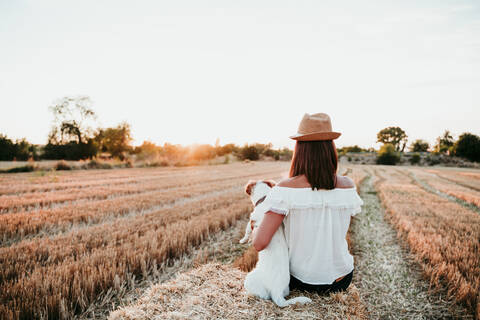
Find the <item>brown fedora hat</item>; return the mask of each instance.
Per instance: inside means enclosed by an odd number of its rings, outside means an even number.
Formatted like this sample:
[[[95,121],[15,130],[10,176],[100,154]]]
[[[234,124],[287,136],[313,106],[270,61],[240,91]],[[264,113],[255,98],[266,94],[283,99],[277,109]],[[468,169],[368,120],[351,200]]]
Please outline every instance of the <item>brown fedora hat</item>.
[[[330,140],[337,139],[342,133],[332,131],[332,127],[330,118],[327,114],[323,113],[309,114],[306,113],[301,120],[297,133],[289,138],[299,141],[307,141]]]

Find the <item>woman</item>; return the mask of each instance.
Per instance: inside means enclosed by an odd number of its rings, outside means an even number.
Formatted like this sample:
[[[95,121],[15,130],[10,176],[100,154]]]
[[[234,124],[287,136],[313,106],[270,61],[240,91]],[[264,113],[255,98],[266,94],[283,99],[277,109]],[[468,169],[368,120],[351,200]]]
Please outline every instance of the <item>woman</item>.
[[[297,141],[291,164],[289,178],[281,181],[274,187],[267,198],[269,210],[254,235],[253,244],[256,250],[260,251],[267,247],[273,235],[283,222],[286,240],[289,248],[290,274],[290,289],[297,288],[320,293],[346,290],[352,280],[354,266],[352,256],[349,252],[346,237],[350,222],[350,217],[361,211],[362,199],[358,196],[354,182],[350,178],[336,175],[338,158],[333,140],[339,137],[341,133],[333,132],[329,116],[323,113],[305,114],[300,124],[297,135],[289,137]]]

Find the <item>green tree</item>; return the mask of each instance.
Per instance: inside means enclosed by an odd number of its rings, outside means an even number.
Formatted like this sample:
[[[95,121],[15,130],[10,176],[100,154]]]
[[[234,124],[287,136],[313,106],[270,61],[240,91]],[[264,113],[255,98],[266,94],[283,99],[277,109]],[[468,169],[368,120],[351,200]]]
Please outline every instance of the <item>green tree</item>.
[[[435,146],[434,147],[434,151],[438,153],[445,153],[450,152],[455,142],[451,134],[447,129],[442,136],[438,137],[436,141],[437,141]]]
[[[35,146],[31,144],[24,138],[23,139],[17,140],[15,144],[14,143],[15,153],[15,158],[18,160],[27,160],[31,158],[37,158],[37,151]]]
[[[476,135],[469,133],[463,133],[455,143],[452,149],[453,149],[455,155],[461,157],[465,158],[471,161],[480,162],[480,137]]]
[[[186,148],[179,144],[174,144],[176,145],[166,142],[165,142],[162,148],[162,154],[166,156],[170,159],[178,159],[186,155]]]
[[[138,146],[134,148],[133,153],[138,155],[138,159],[155,158],[158,156],[161,150],[161,147],[149,141],[143,141],[142,145]]]
[[[124,160],[127,152],[131,150],[130,142],[132,141],[130,125],[124,122],[115,127],[103,129],[100,129],[95,138],[98,144],[101,151],[110,153],[113,157],[117,157],[121,160]]]
[[[0,133],[0,160],[3,161],[11,161],[15,156],[15,146],[12,140],[8,138],[4,135]]]
[[[409,149],[410,149],[411,152],[427,152],[429,147],[429,143],[427,141],[419,139],[417,139],[411,144]]]
[[[219,156],[221,156],[232,153],[233,152],[238,152],[238,148],[239,149],[235,144],[232,143],[221,146],[217,146],[215,147],[216,153]]]
[[[399,151],[403,152],[407,142],[407,136],[405,132],[399,127],[388,127],[383,129],[377,133],[377,142],[380,142],[384,144],[392,144],[397,152]]]
[[[38,159],[37,148],[35,145],[29,143],[25,138],[21,139],[17,139],[15,143],[4,135],[0,134],[0,160],[4,161],[21,160],[27,160],[31,158]]]

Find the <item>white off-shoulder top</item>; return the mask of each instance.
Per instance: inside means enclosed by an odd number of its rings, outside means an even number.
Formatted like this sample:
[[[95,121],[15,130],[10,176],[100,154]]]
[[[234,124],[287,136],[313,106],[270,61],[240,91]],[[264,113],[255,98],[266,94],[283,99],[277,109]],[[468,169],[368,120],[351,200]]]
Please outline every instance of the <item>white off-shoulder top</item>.
[[[331,284],[338,278],[351,272],[354,267],[353,255],[349,254],[346,236],[350,223],[350,217],[360,212],[363,201],[359,196],[355,187],[346,189],[337,188],[330,190],[313,190],[309,188],[295,188],[274,186],[264,201],[269,210],[286,216],[283,222],[286,240],[289,250],[290,271],[291,275],[305,283],[312,284]]]

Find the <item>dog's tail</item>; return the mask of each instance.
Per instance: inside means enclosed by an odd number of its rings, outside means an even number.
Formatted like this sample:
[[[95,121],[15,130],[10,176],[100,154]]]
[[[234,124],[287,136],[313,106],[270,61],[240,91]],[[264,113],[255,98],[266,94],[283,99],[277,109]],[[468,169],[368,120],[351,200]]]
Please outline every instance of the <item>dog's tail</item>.
[[[287,300],[281,295],[272,295],[272,300],[276,305],[280,307],[284,307],[297,303],[304,304],[312,302],[313,301],[309,298],[303,296],[292,298]]]

